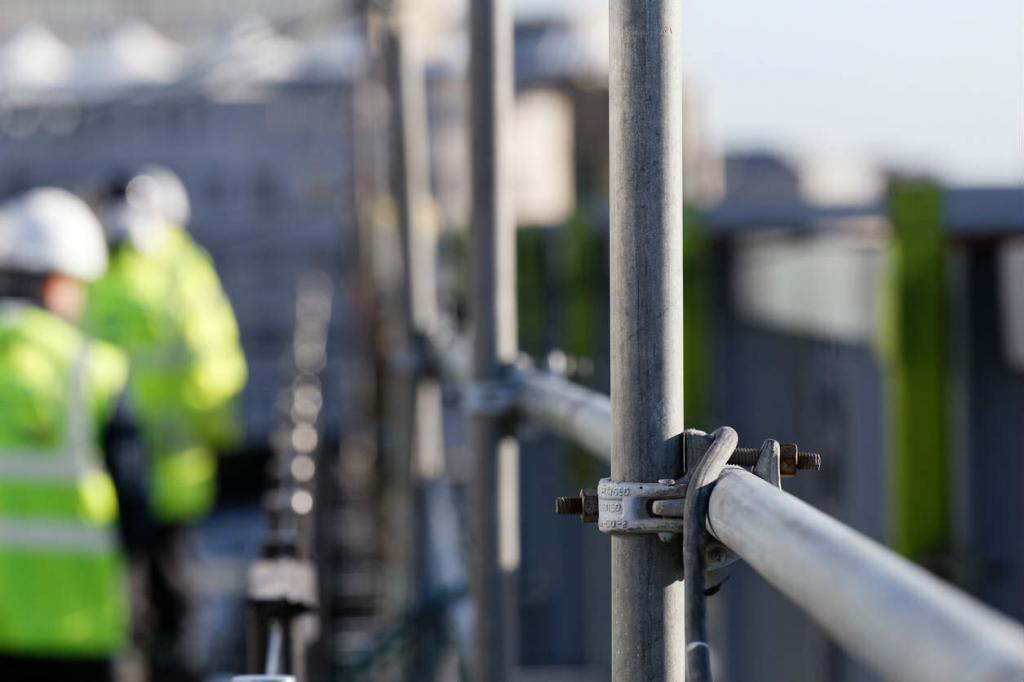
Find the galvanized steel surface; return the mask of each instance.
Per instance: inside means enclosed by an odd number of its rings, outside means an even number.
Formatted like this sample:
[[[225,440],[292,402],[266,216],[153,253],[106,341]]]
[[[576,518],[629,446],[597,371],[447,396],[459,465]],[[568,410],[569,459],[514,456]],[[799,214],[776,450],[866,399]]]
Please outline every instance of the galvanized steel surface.
[[[552,432],[565,438],[606,462],[611,459],[611,406],[608,396],[576,384],[563,377],[547,372],[525,369],[517,374],[516,406],[521,414]]]
[[[707,525],[712,534],[747,561],[757,572],[807,612],[825,630],[852,655],[888,678],[912,682],[960,682],[967,680],[1014,682],[1024,679],[1024,629],[848,527],[742,470],[724,470],[711,495]]]
[[[706,534],[704,524],[711,487],[731,457],[738,441],[738,434],[731,427],[721,427],[712,434],[712,441],[703,455],[689,473],[684,508],[683,557],[686,581],[685,586],[686,679],[692,682],[712,682],[710,646],[708,642],[706,596],[705,591],[707,563],[705,559],[705,544]]]
[[[628,481],[654,481],[681,475],[681,434],[683,430],[682,205],[682,113],[681,6],[676,0],[612,0],[610,7],[610,183],[612,479]],[[612,537],[612,675],[614,680],[682,680],[684,675],[683,601],[680,542],[662,543],[656,536]]]

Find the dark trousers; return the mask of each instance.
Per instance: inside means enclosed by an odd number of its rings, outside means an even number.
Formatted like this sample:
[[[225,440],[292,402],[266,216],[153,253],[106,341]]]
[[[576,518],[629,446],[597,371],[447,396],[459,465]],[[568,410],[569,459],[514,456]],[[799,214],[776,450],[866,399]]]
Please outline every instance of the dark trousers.
[[[157,541],[151,553],[144,560],[142,571],[144,578],[142,613],[138,616],[142,644],[148,658],[152,682],[190,682],[201,678],[185,647],[188,628],[194,626],[194,589],[188,571],[191,548],[191,532],[189,527],[181,525],[163,525],[157,528]]]
[[[58,682],[66,680],[77,682],[114,682],[114,665],[111,659],[40,658],[0,655],[0,679],[4,682]]]

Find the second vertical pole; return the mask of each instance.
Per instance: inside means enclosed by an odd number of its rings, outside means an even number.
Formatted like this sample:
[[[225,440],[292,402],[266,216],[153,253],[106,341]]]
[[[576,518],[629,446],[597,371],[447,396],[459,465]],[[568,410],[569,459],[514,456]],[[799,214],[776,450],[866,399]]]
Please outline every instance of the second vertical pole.
[[[682,203],[681,1],[677,0],[610,0],[610,174],[612,479],[627,481],[654,481],[681,476],[681,434],[683,430]],[[615,682],[683,680],[685,667],[681,549],[679,540],[665,545],[655,536],[612,537],[612,671]]]
[[[471,73],[472,163],[471,272],[470,311],[474,329],[472,372],[479,396],[487,386],[501,386],[503,369],[516,358],[517,346],[515,283],[515,227],[507,180],[507,126],[512,104],[512,41],[510,16],[504,0],[475,0],[471,4]],[[518,447],[506,432],[500,405],[485,406],[478,400],[472,417],[470,439],[474,460],[472,500],[472,583],[476,615],[476,680],[505,681],[510,663],[506,573],[515,569],[518,526],[508,522],[517,502],[507,495],[517,486],[498,473],[515,475]]]
[[[424,350],[422,341],[435,331],[437,319],[435,262],[436,240],[425,210],[429,200],[429,166],[424,74],[419,58],[412,12],[417,11],[412,2],[395,2],[390,11],[385,42],[388,86],[391,96],[391,125],[392,181],[397,211],[402,270],[401,323],[406,357],[420,359]],[[421,368],[412,366],[395,381],[394,413],[401,432],[397,459],[391,472],[393,492],[388,499],[389,508],[396,519],[395,556],[400,567],[400,602],[413,604],[427,588],[423,568],[426,549],[423,542],[421,503],[421,475],[426,460],[436,468],[443,457],[443,445],[440,441],[441,402],[436,382],[422,378]]]

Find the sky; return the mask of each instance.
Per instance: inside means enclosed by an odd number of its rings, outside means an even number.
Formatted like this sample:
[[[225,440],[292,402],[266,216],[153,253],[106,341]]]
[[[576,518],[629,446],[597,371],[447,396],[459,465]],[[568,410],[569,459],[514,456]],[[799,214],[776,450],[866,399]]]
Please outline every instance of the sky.
[[[775,148],[804,156],[893,165],[902,169],[927,172],[959,184],[1024,184],[1024,0],[733,0],[684,0],[683,5],[684,72],[699,96],[705,125],[713,142],[724,148]],[[517,11],[549,11],[556,1],[567,7],[604,8],[607,0],[515,0]]]

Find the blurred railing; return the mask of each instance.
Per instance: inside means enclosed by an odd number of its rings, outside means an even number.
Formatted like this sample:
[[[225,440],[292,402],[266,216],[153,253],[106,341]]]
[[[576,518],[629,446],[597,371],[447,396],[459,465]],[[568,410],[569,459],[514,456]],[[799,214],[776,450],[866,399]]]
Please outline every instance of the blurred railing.
[[[233,682],[304,682],[309,679],[307,650],[317,636],[319,628],[315,613],[320,606],[315,541],[318,509],[315,500],[319,462],[320,419],[323,397],[320,375],[326,367],[328,333],[333,295],[330,277],[323,272],[310,272],[301,280],[296,299],[295,330],[287,373],[289,378],[278,399],[280,423],[273,437],[273,455],[268,472],[270,485],[264,497],[267,526],[261,557],[249,567],[247,592],[248,620],[246,641],[249,675],[233,677]]]
[[[810,614],[817,623],[854,656],[888,678],[904,680],[1016,680],[1024,673],[1024,632],[1019,625],[946,584],[923,569],[750,473],[736,467],[725,470],[709,494],[706,530],[742,558],[763,577]],[[580,386],[556,374],[529,368],[517,368],[509,381],[519,418],[540,425],[606,462],[611,448],[611,407],[607,396]],[[450,345],[442,365],[451,381],[465,381],[465,364],[457,345]],[[914,655],[908,655],[908,638],[913,644]]]

